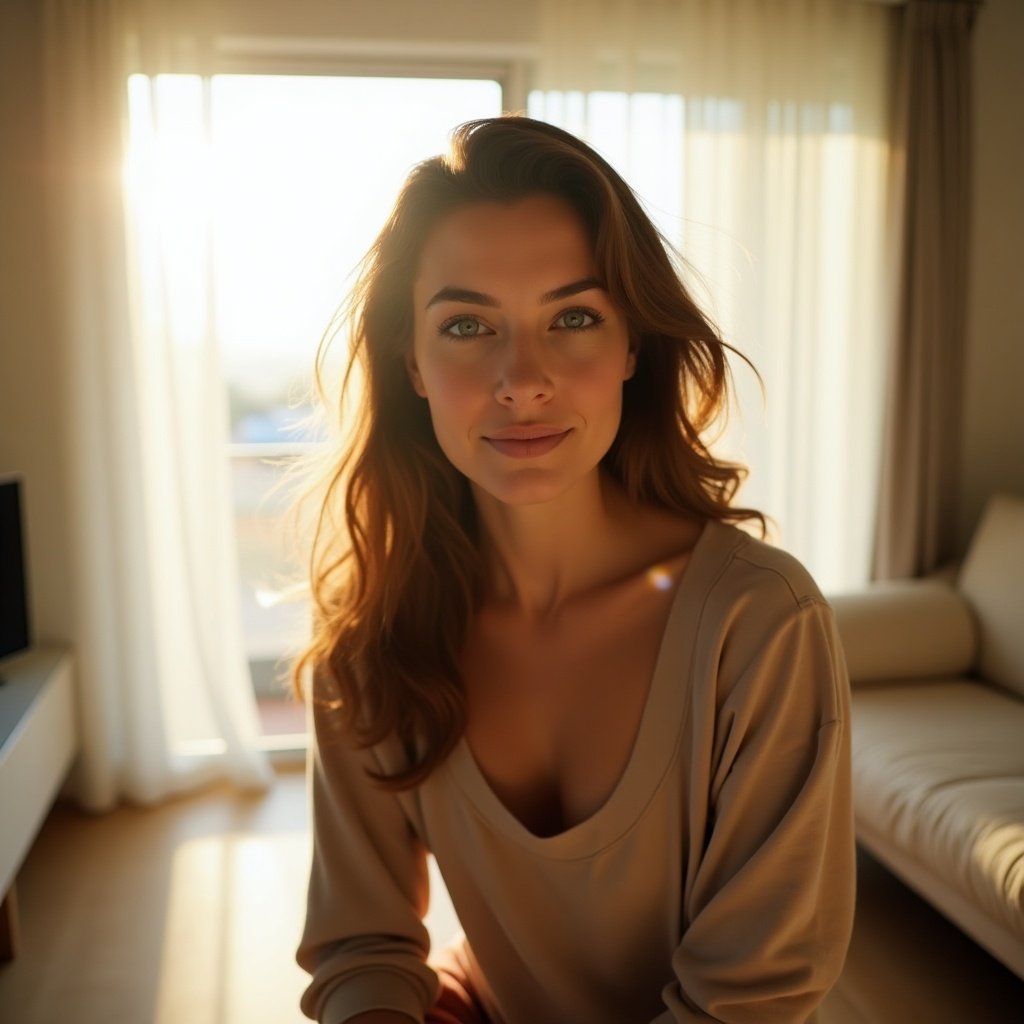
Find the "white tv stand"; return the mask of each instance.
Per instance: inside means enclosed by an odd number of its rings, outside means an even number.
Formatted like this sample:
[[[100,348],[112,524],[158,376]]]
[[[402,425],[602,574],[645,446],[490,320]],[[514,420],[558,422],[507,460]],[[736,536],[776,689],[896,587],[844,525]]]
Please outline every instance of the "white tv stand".
[[[69,649],[53,645],[40,645],[0,662],[0,675],[5,681],[0,687],[0,872],[0,893],[4,897],[0,915],[0,961],[12,959],[17,950],[17,913],[14,880],[64,780],[78,748],[72,658]]]

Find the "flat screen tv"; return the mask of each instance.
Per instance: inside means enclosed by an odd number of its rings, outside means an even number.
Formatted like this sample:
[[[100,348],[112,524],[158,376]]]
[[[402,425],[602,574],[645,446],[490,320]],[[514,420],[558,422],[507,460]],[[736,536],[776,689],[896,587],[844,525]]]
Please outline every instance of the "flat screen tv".
[[[27,649],[30,644],[26,579],[26,565],[22,509],[22,482],[19,476],[0,473],[0,659]]]

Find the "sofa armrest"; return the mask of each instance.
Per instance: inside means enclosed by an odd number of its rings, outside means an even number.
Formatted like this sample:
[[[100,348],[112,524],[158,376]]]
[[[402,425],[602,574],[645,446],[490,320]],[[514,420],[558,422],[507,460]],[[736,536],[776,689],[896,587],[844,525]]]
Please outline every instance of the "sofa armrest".
[[[852,683],[886,680],[905,680],[965,674],[973,667],[977,648],[977,630],[970,606],[952,587],[935,580],[906,580],[873,583],[859,591],[828,596],[834,610]]]

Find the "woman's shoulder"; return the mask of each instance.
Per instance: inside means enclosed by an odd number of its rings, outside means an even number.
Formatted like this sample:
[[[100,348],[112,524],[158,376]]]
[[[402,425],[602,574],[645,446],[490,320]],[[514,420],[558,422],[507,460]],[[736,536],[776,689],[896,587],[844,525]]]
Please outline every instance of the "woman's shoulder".
[[[811,602],[824,602],[824,598],[814,578],[798,558],[783,548],[757,537],[738,526],[715,520],[708,520],[702,541],[707,547],[710,558],[706,568],[715,575],[716,581],[724,591],[746,593],[753,589],[763,598],[773,594],[782,602],[798,606]]]
[[[813,608],[826,615],[830,614],[827,603],[813,577],[798,558],[782,548],[756,537],[739,527],[716,520],[709,520],[690,564],[695,577],[690,583],[698,594],[705,628],[714,623],[731,632],[739,630],[752,638],[771,634],[786,622]]]
[[[799,691],[808,709],[814,709],[817,723],[843,716],[842,672],[839,641],[833,613],[810,573],[795,556],[736,527],[712,521],[703,540],[704,589],[694,641],[698,657],[714,667],[716,703],[757,704],[778,699],[784,690]]]

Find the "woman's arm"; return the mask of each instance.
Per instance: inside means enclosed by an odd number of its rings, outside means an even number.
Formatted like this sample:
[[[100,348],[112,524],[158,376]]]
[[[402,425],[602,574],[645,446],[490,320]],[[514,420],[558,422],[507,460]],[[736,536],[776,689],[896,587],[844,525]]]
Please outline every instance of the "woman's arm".
[[[682,939],[672,960],[677,980],[662,993],[668,1010],[657,1022],[725,1022],[739,1024],[804,1024],[840,974],[852,930],[855,887],[855,852],[851,788],[848,680],[831,609],[819,598],[796,606],[757,644],[743,670],[726,683],[729,691],[716,713],[708,833],[703,839],[703,853],[688,882]]]
[[[338,727],[336,713],[314,702],[310,772],[312,799],[313,851],[305,926],[297,953],[298,964],[313,976],[300,1002],[303,1013],[322,1024],[340,1024],[362,1014],[387,1012],[403,1024],[421,1019],[437,995],[437,974],[426,963],[431,939],[422,921],[429,895],[426,851],[396,795],[380,788],[367,776],[367,769],[383,771],[375,752],[358,748]]]

